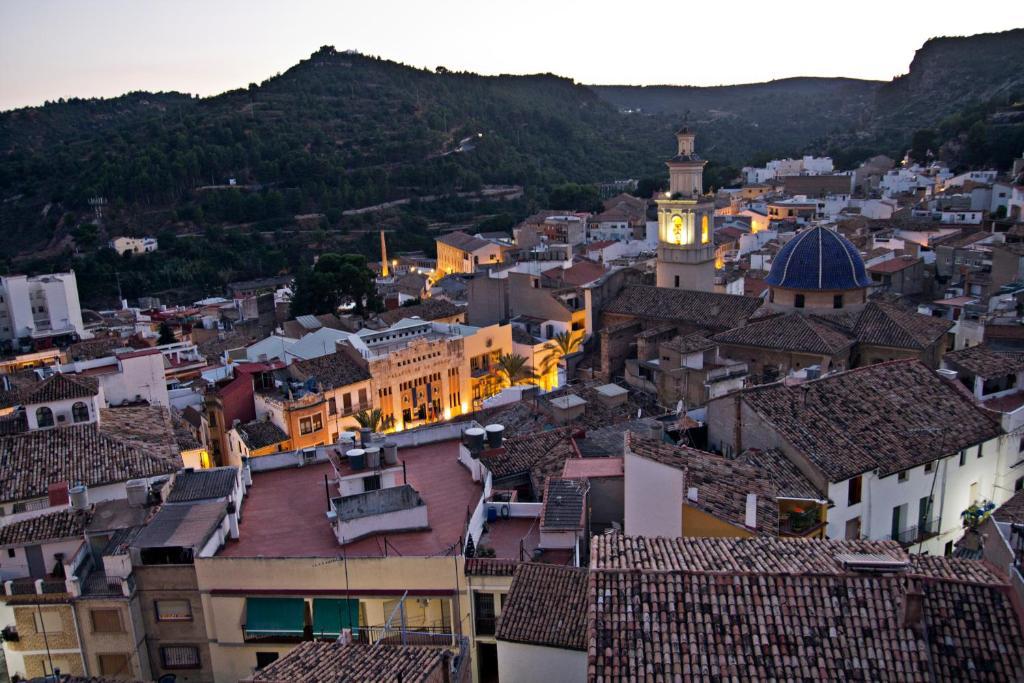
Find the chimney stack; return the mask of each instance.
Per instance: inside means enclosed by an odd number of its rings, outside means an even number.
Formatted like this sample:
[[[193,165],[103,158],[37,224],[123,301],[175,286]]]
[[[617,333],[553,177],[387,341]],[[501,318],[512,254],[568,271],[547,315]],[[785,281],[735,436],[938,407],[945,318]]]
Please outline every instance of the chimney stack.
[[[908,586],[904,595],[902,617],[902,627],[917,630],[921,628],[924,617],[924,594],[915,586]]]
[[[753,493],[748,493],[746,497],[745,520],[744,524],[748,528],[755,529],[757,525],[757,495]]]

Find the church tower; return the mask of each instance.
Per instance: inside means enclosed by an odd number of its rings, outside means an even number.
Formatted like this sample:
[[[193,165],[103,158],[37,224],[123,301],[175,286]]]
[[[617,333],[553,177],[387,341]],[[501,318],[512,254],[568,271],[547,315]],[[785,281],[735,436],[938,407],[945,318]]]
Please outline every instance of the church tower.
[[[656,285],[660,287],[705,291],[713,291],[715,249],[712,237],[714,218],[714,201],[704,195],[702,174],[706,162],[694,153],[695,134],[685,127],[676,133],[678,145],[677,155],[667,162],[670,176],[669,190],[657,203],[659,237],[656,268]]]

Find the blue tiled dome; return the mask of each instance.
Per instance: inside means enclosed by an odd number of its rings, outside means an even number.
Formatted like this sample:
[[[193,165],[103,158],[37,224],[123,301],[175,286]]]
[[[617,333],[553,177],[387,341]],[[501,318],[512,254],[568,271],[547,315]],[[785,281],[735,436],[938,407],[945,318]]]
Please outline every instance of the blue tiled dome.
[[[772,286],[801,290],[845,290],[863,288],[871,284],[871,278],[867,275],[863,261],[856,247],[848,239],[834,231],[820,226],[800,232],[780,250],[773,261],[770,273],[765,279],[766,283]]]

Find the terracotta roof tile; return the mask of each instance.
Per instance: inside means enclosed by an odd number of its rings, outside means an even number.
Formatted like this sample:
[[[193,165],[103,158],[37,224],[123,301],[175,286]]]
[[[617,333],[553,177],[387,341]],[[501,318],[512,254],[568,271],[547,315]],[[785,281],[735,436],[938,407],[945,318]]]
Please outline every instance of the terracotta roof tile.
[[[512,576],[519,563],[515,560],[488,558],[467,558],[465,561],[465,573],[469,576]]]
[[[841,481],[876,468],[882,476],[920,465],[996,437],[1001,433],[999,426],[965,394],[941,378],[916,359],[871,365],[794,386],[778,383],[742,391],[743,400],[770,423],[778,434],[806,457],[832,482]]]
[[[287,434],[271,421],[262,419],[258,419],[235,427],[235,429],[249,450],[256,450],[289,440]]]
[[[808,353],[833,355],[853,345],[853,340],[842,333],[828,326],[796,313],[795,312],[746,325],[714,335],[713,340],[721,344],[739,345]]]
[[[22,402],[27,405],[82,398],[90,398],[98,394],[98,381],[92,377],[76,375],[56,374],[39,383],[22,394]]]
[[[82,539],[85,527],[89,519],[89,514],[78,514],[68,508],[59,511],[13,522],[0,527],[0,546],[19,545],[74,538]]]
[[[390,326],[405,318],[416,317],[429,321],[456,316],[466,311],[466,307],[457,305],[444,299],[429,298],[414,306],[402,307],[381,313],[378,318]]]
[[[560,476],[566,459],[580,457],[572,440],[573,429],[568,427],[506,438],[502,448],[484,452],[480,458],[482,464],[490,470],[495,480],[518,475],[528,475],[535,491],[539,494],[544,491],[547,477]]]
[[[953,325],[952,321],[926,316],[892,304],[874,301],[868,304],[859,316],[853,331],[858,342],[864,344],[921,350],[931,345],[944,336]]]
[[[605,313],[628,315],[675,323],[687,323],[706,329],[721,331],[742,325],[763,303],[761,299],[736,295],[663,288],[641,285],[627,286],[603,308]]]
[[[0,502],[22,500],[46,496],[49,484],[64,481],[94,486],[172,473],[179,467],[166,458],[102,433],[92,424],[31,432],[14,436],[0,437]]]
[[[975,375],[986,378],[1017,373],[1024,370],[1024,353],[1004,351],[999,351],[984,345],[980,345],[946,353],[943,357],[943,361],[957,369],[962,369]]]
[[[583,519],[584,505],[586,496],[587,484],[580,480],[551,477],[547,480],[540,520],[541,529],[564,530],[583,529]]]
[[[775,485],[758,469],[738,460],[730,460],[718,455],[683,446],[675,446],[643,438],[630,432],[627,436],[628,451],[636,455],[684,471],[683,490],[685,504],[741,528],[746,528],[746,502],[748,494],[755,494],[757,510],[756,529],[759,533],[778,535],[778,510]],[[688,496],[691,489],[696,489],[696,500]]]
[[[340,388],[364,381],[368,381],[371,377],[368,368],[360,364],[345,351],[338,352],[306,360],[297,360],[289,366],[289,373],[301,381],[313,379],[325,390]]]
[[[503,602],[503,608],[497,627],[496,638],[500,640],[582,651],[586,650],[587,588],[587,569],[522,562],[516,569],[510,590]]]
[[[739,459],[756,468],[776,486],[779,498],[795,498],[817,500],[825,500],[827,495],[818,491],[811,482],[780,450],[774,449],[758,450],[751,449],[744,452]]]
[[[263,683],[341,683],[350,681],[364,683],[391,683],[397,680],[407,683],[425,683],[432,678],[443,664],[444,650],[440,648],[383,645],[341,644],[336,642],[308,641],[300,644],[281,658],[255,673],[248,681]]]

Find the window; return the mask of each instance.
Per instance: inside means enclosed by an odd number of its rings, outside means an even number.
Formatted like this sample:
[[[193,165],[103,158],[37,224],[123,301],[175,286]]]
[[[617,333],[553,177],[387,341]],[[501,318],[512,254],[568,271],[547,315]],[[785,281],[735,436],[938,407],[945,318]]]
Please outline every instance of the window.
[[[124,631],[121,621],[119,610],[115,609],[93,609],[90,614],[94,633],[119,633]]]
[[[1016,480],[1014,484],[1014,491],[1016,492],[1024,490],[1024,476]]]
[[[256,668],[258,670],[262,669],[275,661],[279,658],[279,653],[275,652],[257,652],[256,657],[257,661]]]
[[[952,557],[953,553],[954,543],[953,541],[948,541],[944,547],[944,556],[948,557]]]
[[[337,411],[336,398],[331,396],[328,401],[329,411],[329,415],[336,415]]]
[[[358,397],[359,403],[362,408],[369,408],[368,391],[365,387],[358,390]]]
[[[89,407],[83,402],[79,401],[72,405],[72,411],[73,421],[76,423],[85,422],[89,422]]]
[[[981,459],[983,456],[984,443],[983,442],[978,445],[977,456],[978,459]]]
[[[961,450],[959,456],[959,466],[962,467],[965,465],[966,456],[966,452],[965,450]]]
[[[190,601],[186,600],[156,600],[155,607],[157,621],[190,621],[193,619]]]
[[[861,534],[861,518],[858,516],[847,521],[845,527],[845,538],[848,540],[860,540]]]
[[[906,516],[907,504],[893,507],[892,511],[891,528],[891,539],[896,540],[900,539],[906,520]]]
[[[343,410],[344,414],[349,414],[352,410],[352,397],[350,393],[344,393],[343,396]]]
[[[54,425],[54,419],[52,410],[49,407],[43,406],[37,409],[36,414],[37,425],[41,428],[46,427],[50,427]]]
[[[99,668],[99,675],[104,676],[119,677],[130,673],[128,656],[123,654],[98,654]]]
[[[36,633],[60,633],[64,631],[63,622],[60,612],[55,609],[45,609],[40,611],[34,611],[33,616]]]
[[[318,413],[311,416],[302,418],[300,420],[300,434],[305,435],[321,430],[323,427],[322,416]]]
[[[848,481],[848,505],[853,505],[861,502],[862,488],[862,479],[861,475],[853,478]]]
[[[200,661],[198,648],[194,646],[166,646],[160,648],[160,655],[163,668],[168,669],[191,669],[200,668]]]
[[[374,475],[363,478],[364,492],[372,491],[381,489],[381,479],[380,475]]]
[[[680,285],[680,278],[677,274],[674,278],[674,287],[679,289]]]
[[[924,469],[925,473],[930,473],[934,471],[935,467],[935,462],[929,462],[925,464]]]
[[[903,470],[898,473],[898,482],[906,482],[909,477],[909,470]]]
[[[11,558],[15,558],[16,556],[16,552],[15,548],[8,548],[8,557]]]
[[[794,308],[804,308],[805,304],[805,296],[802,294],[796,294],[794,297]]]
[[[843,294],[834,295],[833,300],[833,309],[842,309],[844,304],[843,299]]]
[[[474,591],[473,595],[475,630],[478,636],[494,635],[495,631],[495,622],[496,620],[494,594]]]

